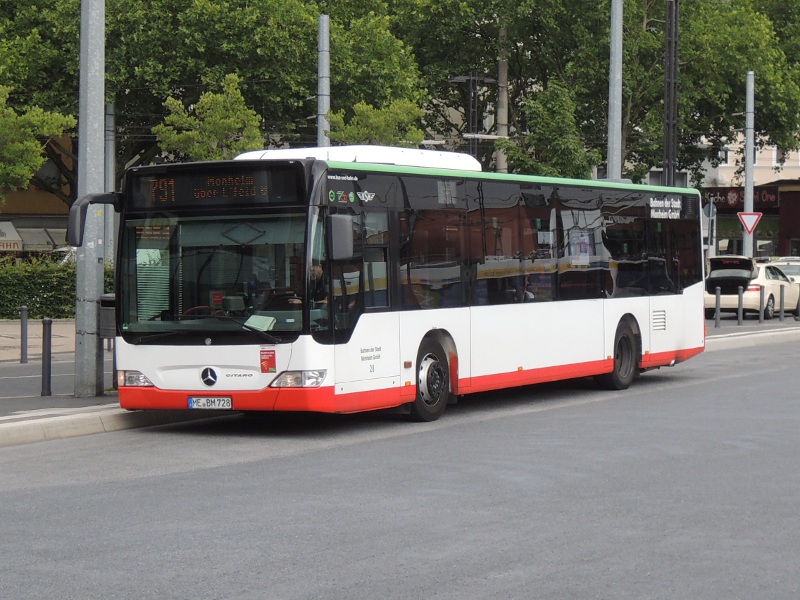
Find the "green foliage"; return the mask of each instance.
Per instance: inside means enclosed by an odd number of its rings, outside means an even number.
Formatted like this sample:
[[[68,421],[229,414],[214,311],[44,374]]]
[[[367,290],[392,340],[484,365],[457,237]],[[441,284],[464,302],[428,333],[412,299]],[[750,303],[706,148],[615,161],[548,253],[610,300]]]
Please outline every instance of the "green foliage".
[[[34,173],[45,163],[42,138],[62,135],[65,130],[75,126],[76,120],[72,117],[44,111],[37,106],[29,106],[20,114],[7,105],[10,89],[0,85],[0,205],[3,200],[2,190],[26,189]]]
[[[248,108],[239,88],[239,78],[234,74],[225,75],[221,93],[206,93],[202,95],[196,105],[188,109],[176,98],[168,98],[165,104],[170,113],[165,119],[165,123],[152,128],[163,150],[174,155],[177,159],[198,160],[231,159],[243,152],[263,147],[264,141],[259,129],[260,118],[252,109]]]
[[[353,108],[353,115],[346,123],[344,110],[331,113],[329,119],[331,128],[329,135],[332,142],[343,144],[375,144],[395,146],[418,147],[424,139],[424,134],[418,126],[425,112],[411,101],[399,100],[382,109],[377,109],[363,102],[356,103]]]
[[[576,106],[571,93],[564,85],[556,81],[551,81],[549,87],[529,101],[522,109],[530,125],[529,133],[520,141],[515,144],[507,140],[498,140],[498,147],[505,150],[507,154],[510,172],[577,178],[590,178],[593,169],[600,161],[600,153],[596,150],[585,150],[576,122]]]
[[[256,110],[262,118],[261,127],[272,143],[313,144],[317,137],[316,124],[307,117],[316,113],[318,28],[320,6],[316,0],[134,0],[107,0],[107,60],[109,77],[106,85],[118,111],[120,163],[134,159],[147,162],[157,150],[153,140],[141,135],[143,129],[149,132],[161,119],[165,99],[172,96],[187,107],[197,104],[202,94],[217,87],[227,73],[236,73],[246,105]],[[411,50],[390,31],[385,1],[339,0],[330,3],[331,27],[331,109],[348,110],[360,100],[381,108],[398,98],[416,101],[420,97],[419,70]]]
[[[467,84],[452,79],[474,74],[481,78],[497,78],[498,57],[509,57],[509,120],[512,137],[528,155],[529,136],[540,126],[531,120],[530,102],[560,80],[570,91],[575,103],[574,119],[583,146],[606,154],[610,0],[579,0],[113,0],[106,0],[106,90],[117,111],[119,165],[150,160],[159,150],[151,129],[162,121],[167,97],[196,108],[203,93],[217,89],[227,73],[236,73],[244,102],[261,116],[261,131],[274,143],[313,144],[316,137],[314,98],[317,90],[317,30],[319,13],[326,12],[331,18],[331,108],[350,125],[359,102],[383,111],[400,99],[425,106],[424,131],[462,143],[471,99]],[[679,166],[698,173],[704,159],[714,160],[718,149],[743,128],[745,72],[756,71],[756,139],[790,150],[797,146],[800,116],[800,0],[725,0],[721,2],[685,2],[681,4],[679,60]],[[13,89],[7,104],[22,116],[31,105],[62,114],[76,114],[78,93],[80,0],[7,0],[0,11],[0,81]],[[665,1],[645,0],[624,3],[623,152],[628,175],[637,178],[662,162]],[[497,85],[483,82],[477,95],[477,114],[490,116],[497,105]],[[481,143],[483,163],[489,164],[493,145]],[[536,150],[540,167],[551,160]]]
[[[61,263],[45,259],[20,262],[5,258],[0,260],[0,319],[19,319],[19,309],[23,306],[27,306],[29,318],[40,319],[45,317],[54,318],[74,318],[76,299],[76,268],[74,264]],[[104,292],[113,292],[113,267],[107,266],[104,271]]]

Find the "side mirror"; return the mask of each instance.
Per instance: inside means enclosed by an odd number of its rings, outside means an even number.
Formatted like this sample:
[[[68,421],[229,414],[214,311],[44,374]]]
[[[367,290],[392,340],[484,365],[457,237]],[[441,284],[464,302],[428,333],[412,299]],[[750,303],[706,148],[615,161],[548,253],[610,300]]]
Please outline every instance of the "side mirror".
[[[118,202],[119,196],[115,193],[104,193],[102,194],[88,194],[76,200],[70,208],[68,220],[67,239],[69,245],[76,247],[82,246],[84,231],[88,209],[90,204],[111,204],[118,210]]]
[[[327,216],[327,228],[330,241],[330,254],[329,258],[333,260],[349,260],[353,258],[354,251],[353,219],[351,215],[340,214],[333,214]]]

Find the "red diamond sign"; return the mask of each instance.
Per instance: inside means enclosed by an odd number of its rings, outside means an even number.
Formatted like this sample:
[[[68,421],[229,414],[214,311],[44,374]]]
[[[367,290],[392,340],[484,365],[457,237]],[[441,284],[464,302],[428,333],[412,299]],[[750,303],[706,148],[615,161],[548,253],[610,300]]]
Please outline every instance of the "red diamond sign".
[[[758,212],[739,212],[738,216],[745,230],[748,234],[752,234],[756,227],[762,216],[762,213]]]

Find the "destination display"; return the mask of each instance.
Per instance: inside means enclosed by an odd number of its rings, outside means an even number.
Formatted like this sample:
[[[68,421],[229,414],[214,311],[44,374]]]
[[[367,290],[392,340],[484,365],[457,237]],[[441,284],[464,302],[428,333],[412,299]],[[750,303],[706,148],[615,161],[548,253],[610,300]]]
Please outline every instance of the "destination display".
[[[129,210],[168,210],[178,208],[205,208],[240,207],[258,205],[286,205],[303,203],[304,193],[302,170],[299,165],[274,165],[230,162],[213,164],[169,165],[131,169],[128,173],[126,184]]]

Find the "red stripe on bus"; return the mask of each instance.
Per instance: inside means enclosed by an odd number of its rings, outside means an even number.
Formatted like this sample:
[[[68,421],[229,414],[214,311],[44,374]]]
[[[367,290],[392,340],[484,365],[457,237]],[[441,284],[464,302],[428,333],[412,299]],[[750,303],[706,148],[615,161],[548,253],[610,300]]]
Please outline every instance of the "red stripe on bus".
[[[210,396],[232,398],[233,410],[250,411],[304,411],[334,413],[357,412],[395,407],[409,401],[406,397],[401,399],[400,388],[394,388],[336,395],[333,387],[294,389],[285,388],[278,390],[270,388],[257,391],[234,391],[216,390],[212,393],[186,390],[164,390],[156,388],[119,387],[119,398],[120,406],[125,409],[164,409],[179,410],[188,409],[188,398]]]
[[[218,391],[162,390],[157,388],[119,387],[119,405],[125,409],[162,409],[181,410],[188,409],[188,397],[219,396],[232,398],[233,410],[248,411],[303,411],[333,413],[350,413],[391,408],[413,401],[416,391],[415,384],[401,387],[342,394],[336,394],[333,386],[318,388],[292,389],[286,388],[280,389],[268,388],[256,391]],[[599,375],[610,372],[613,368],[613,358],[603,360],[526,370],[461,379],[454,383],[453,388],[460,394],[474,393],[541,383]],[[701,353],[704,347],[644,355],[640,364],[640,368],[653,368],[682,362]]]

